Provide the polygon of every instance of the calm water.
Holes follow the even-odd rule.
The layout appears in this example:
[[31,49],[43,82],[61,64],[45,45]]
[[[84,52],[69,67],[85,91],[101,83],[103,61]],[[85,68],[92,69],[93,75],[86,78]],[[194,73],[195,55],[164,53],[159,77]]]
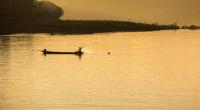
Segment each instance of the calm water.
[[[24,35],[4,36],[0,37],[0,110],[200,110],[200,31],[182,31],[168,31],[137,33],[116,33],[104,34],[82,35],[61,35],[49,36],[45,34],[35,35]],[[44,56],[39,50],[46,48],[50,50],[61,51],[73,51],[83,44],[85,48],[86,54],[80,58],[73,55],[50,55]],[[111,51],[111,55],[106,54]]]

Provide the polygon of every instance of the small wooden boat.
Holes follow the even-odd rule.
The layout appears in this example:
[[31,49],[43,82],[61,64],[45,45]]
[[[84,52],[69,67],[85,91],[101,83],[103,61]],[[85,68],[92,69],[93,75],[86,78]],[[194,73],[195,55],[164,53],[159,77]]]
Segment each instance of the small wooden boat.
[[74,52],[59,52],[51,51],[47,51],[47,49],[45,49],[42,51],[44,55],[49,54],[69,54],[76,55],[80,56],[83,55],[84,52],[82,50],[83,47],[79,47],[79,50]]

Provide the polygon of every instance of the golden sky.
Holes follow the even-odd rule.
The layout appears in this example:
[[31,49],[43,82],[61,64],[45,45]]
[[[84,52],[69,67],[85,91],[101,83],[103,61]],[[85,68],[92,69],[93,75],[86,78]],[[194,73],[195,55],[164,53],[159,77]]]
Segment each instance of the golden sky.
[[132,19],[135,21],[154,23],[156,22],[161,23],[170,24],[168,23],[173,23],[177,20],[179,24],[200,24],[200,0],[48,0],[58,5],[64,9],[65,13],[65,15],[61,18],[64,19],[104,19],[125,20]]

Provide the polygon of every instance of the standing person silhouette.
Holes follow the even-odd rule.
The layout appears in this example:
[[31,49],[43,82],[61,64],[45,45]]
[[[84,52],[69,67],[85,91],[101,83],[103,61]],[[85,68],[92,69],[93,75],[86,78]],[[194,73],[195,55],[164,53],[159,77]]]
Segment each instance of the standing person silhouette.
[[83,47],[79,47],[78,52],[82,52]]

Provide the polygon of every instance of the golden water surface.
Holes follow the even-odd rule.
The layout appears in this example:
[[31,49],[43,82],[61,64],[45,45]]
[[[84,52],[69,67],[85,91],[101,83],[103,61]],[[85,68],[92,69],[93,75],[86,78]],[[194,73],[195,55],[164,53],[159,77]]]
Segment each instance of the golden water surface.
[[[91,34],[93,35],[58,35],[50,36],[46,34],[34,34],[30,35],[24,34],[0,37],[0,110],[200,110],[200,31],[193,31],[181,30],[179,31],[167,31],[147,32],[125,33]],[[83,44],[85,53],[81,58],[74,55],[48,55],[44,56],[39,50],[46,49],[56,51],[73,51]],[[110,55],[106,54],[111,51]]]

